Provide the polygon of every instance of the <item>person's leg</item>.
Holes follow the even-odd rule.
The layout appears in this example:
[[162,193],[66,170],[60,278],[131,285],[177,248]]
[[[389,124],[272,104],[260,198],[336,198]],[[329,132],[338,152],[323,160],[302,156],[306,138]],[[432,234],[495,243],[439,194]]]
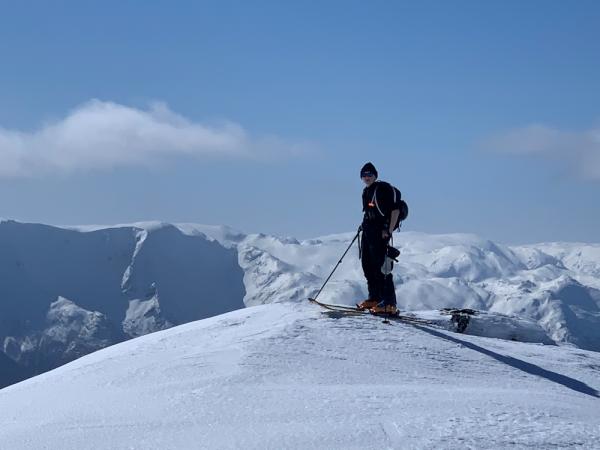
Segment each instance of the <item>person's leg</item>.
[[382,238],[379,229],[379,233],[372,236],[371,245],[372,259],[371,266],[373,273],[373,279],[376,286],[374,289],[376,289],[378,293],[378,299],[381,301],[385,299],[385,276],[382,272],[382,268],[385,260],[387,244],[386,240]]
[[396,299],[395,288],[393,280],[393,276],[390,272],[385,278],[383,284],[382,297],[382,301],[387,305],[396,305]]
[[377,269],[380,276],[379,278],[380,288],[380,303],[374,308],[370,310],[377,313],[396,313],[396,300],[395,289],[393,281],[393,275],[390,273],[385,276],[382,272],[382,267],[384,264],[387,252],[388,242],[386,239],[381,238],[378,242],[376,250]]
[[362,261],[361,261],[363,272],[367,281],[368,293],[368,298],[371,300],[375,300],[379,301],[381,293],[380,289],[381,285],[374,261],[376,258],[376,253],[372,241],[372,237],[365,233],[364,232],[361,244]]

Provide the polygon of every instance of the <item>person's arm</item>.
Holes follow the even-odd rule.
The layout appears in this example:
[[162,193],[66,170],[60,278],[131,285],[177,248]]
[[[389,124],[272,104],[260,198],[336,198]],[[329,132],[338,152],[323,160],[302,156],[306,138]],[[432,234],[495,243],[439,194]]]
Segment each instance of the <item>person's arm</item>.
[[391,219],[387,229],[382,230],[382,238],[387,239],[392,235],[394,226],[396,223],[398,219],[400,213],[399,209],[393,209],[391,213]]
[[384,230],[382,232],[382,238],[387,239],[393,234],[394,227],[397,222],[400,212],[394,189],[392,185],[388,185],[390,189],[384,190],[384,197],[382,197],[386,209],[388,208],[392,209],[390,213],[390,218],[389,222],[386,222]]
[[398,220],[400,214],[400,210],[398,209],[393,209],[391,213],[391,219],[389,227],[389,234],[391,235],[393,231],[394,227]]

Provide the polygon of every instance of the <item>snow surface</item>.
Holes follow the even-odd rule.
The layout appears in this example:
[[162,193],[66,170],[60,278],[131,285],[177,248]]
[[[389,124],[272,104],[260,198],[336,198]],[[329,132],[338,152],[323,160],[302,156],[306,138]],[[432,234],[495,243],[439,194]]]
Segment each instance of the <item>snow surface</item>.
[[143,336],[90,354],[52,371],[0,390],[0,447],[10,449],[178,449],[215,448],[278,449],[286,448],[361,449],[410,448],[428,449],[499,448],[599,448],[600,436],[600,353],[564,346],[550,346],[457,334],[432,327],[401,323],[383,324],[378,317],[328,314],[315,305],[288,302],[252,307]]

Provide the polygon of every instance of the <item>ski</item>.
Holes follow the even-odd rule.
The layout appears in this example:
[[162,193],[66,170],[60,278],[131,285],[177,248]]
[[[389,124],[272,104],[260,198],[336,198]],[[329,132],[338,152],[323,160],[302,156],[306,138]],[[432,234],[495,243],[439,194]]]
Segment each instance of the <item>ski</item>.
[[406,322],[417,324],[428,325],[436,325],[435,322],[426,319],[422,319],[417,317],[398,313],[396,314],[380,314],[370,313],[371,315],[385,319],[384,322],[390,320]]
[[309,301],[318,305],[326,309],[338,311],[345,311],[359,313],[368,314],[368,311],[362,310],[356,307],[345,305],[332,304],[324,303],[320,302],[313,298],[308,298]]
[[367,315],[377,317],[384,319],[384,323],[389,323],[389,320],[408,322],[413,323],[427,325],[435,325],[434,322],[416,317],[398,313],[394,314],[378,314],[372,313],[368,310],[363,310],[358,308],[345,305],[331,304],[320,302],[312,298],[307,299],[312,303],[316,304],[328,310],[342,313],[346,313],[360,315]]
[[[402,314],[398,312],[395,314],[377,314],[359,308],[346,305],[332,304],[320,302],[313,298],[307,298],[310,302],[318,305],[327,310],[350,315],[369,315],[382,318],[384,323],[388,324],[392,321],[398,321],[402,322],[436,327],[440,327],[440,323],[430,320],[424,319],[410,315]],[[450,315],[454,330],[459,333],[464,333],[469,325],[471,317],[478,314],[478,311],[471,309],[447,308],[440,309],[440,314],[445,315]]]

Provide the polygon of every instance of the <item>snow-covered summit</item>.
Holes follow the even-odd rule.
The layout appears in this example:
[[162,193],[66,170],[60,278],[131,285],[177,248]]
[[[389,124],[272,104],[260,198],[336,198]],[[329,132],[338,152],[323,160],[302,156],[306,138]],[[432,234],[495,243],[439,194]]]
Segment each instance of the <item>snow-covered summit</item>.
[[79,449],[190,449],[201,448],[296,449],[310,448],[347,449],[415,448],[424,449],[503,448],[595,448],[600,440],[600,428],[598,424],[600,354],[565,346],[549,346],[458,334],[440,328],[404,323],[383,324],[377,317],[324,314],[316,305],[286,302],[252,307],[140,337],[88,355],[50,372],[0,390],[0,442],[7,448],[24,450],[44,448]]

